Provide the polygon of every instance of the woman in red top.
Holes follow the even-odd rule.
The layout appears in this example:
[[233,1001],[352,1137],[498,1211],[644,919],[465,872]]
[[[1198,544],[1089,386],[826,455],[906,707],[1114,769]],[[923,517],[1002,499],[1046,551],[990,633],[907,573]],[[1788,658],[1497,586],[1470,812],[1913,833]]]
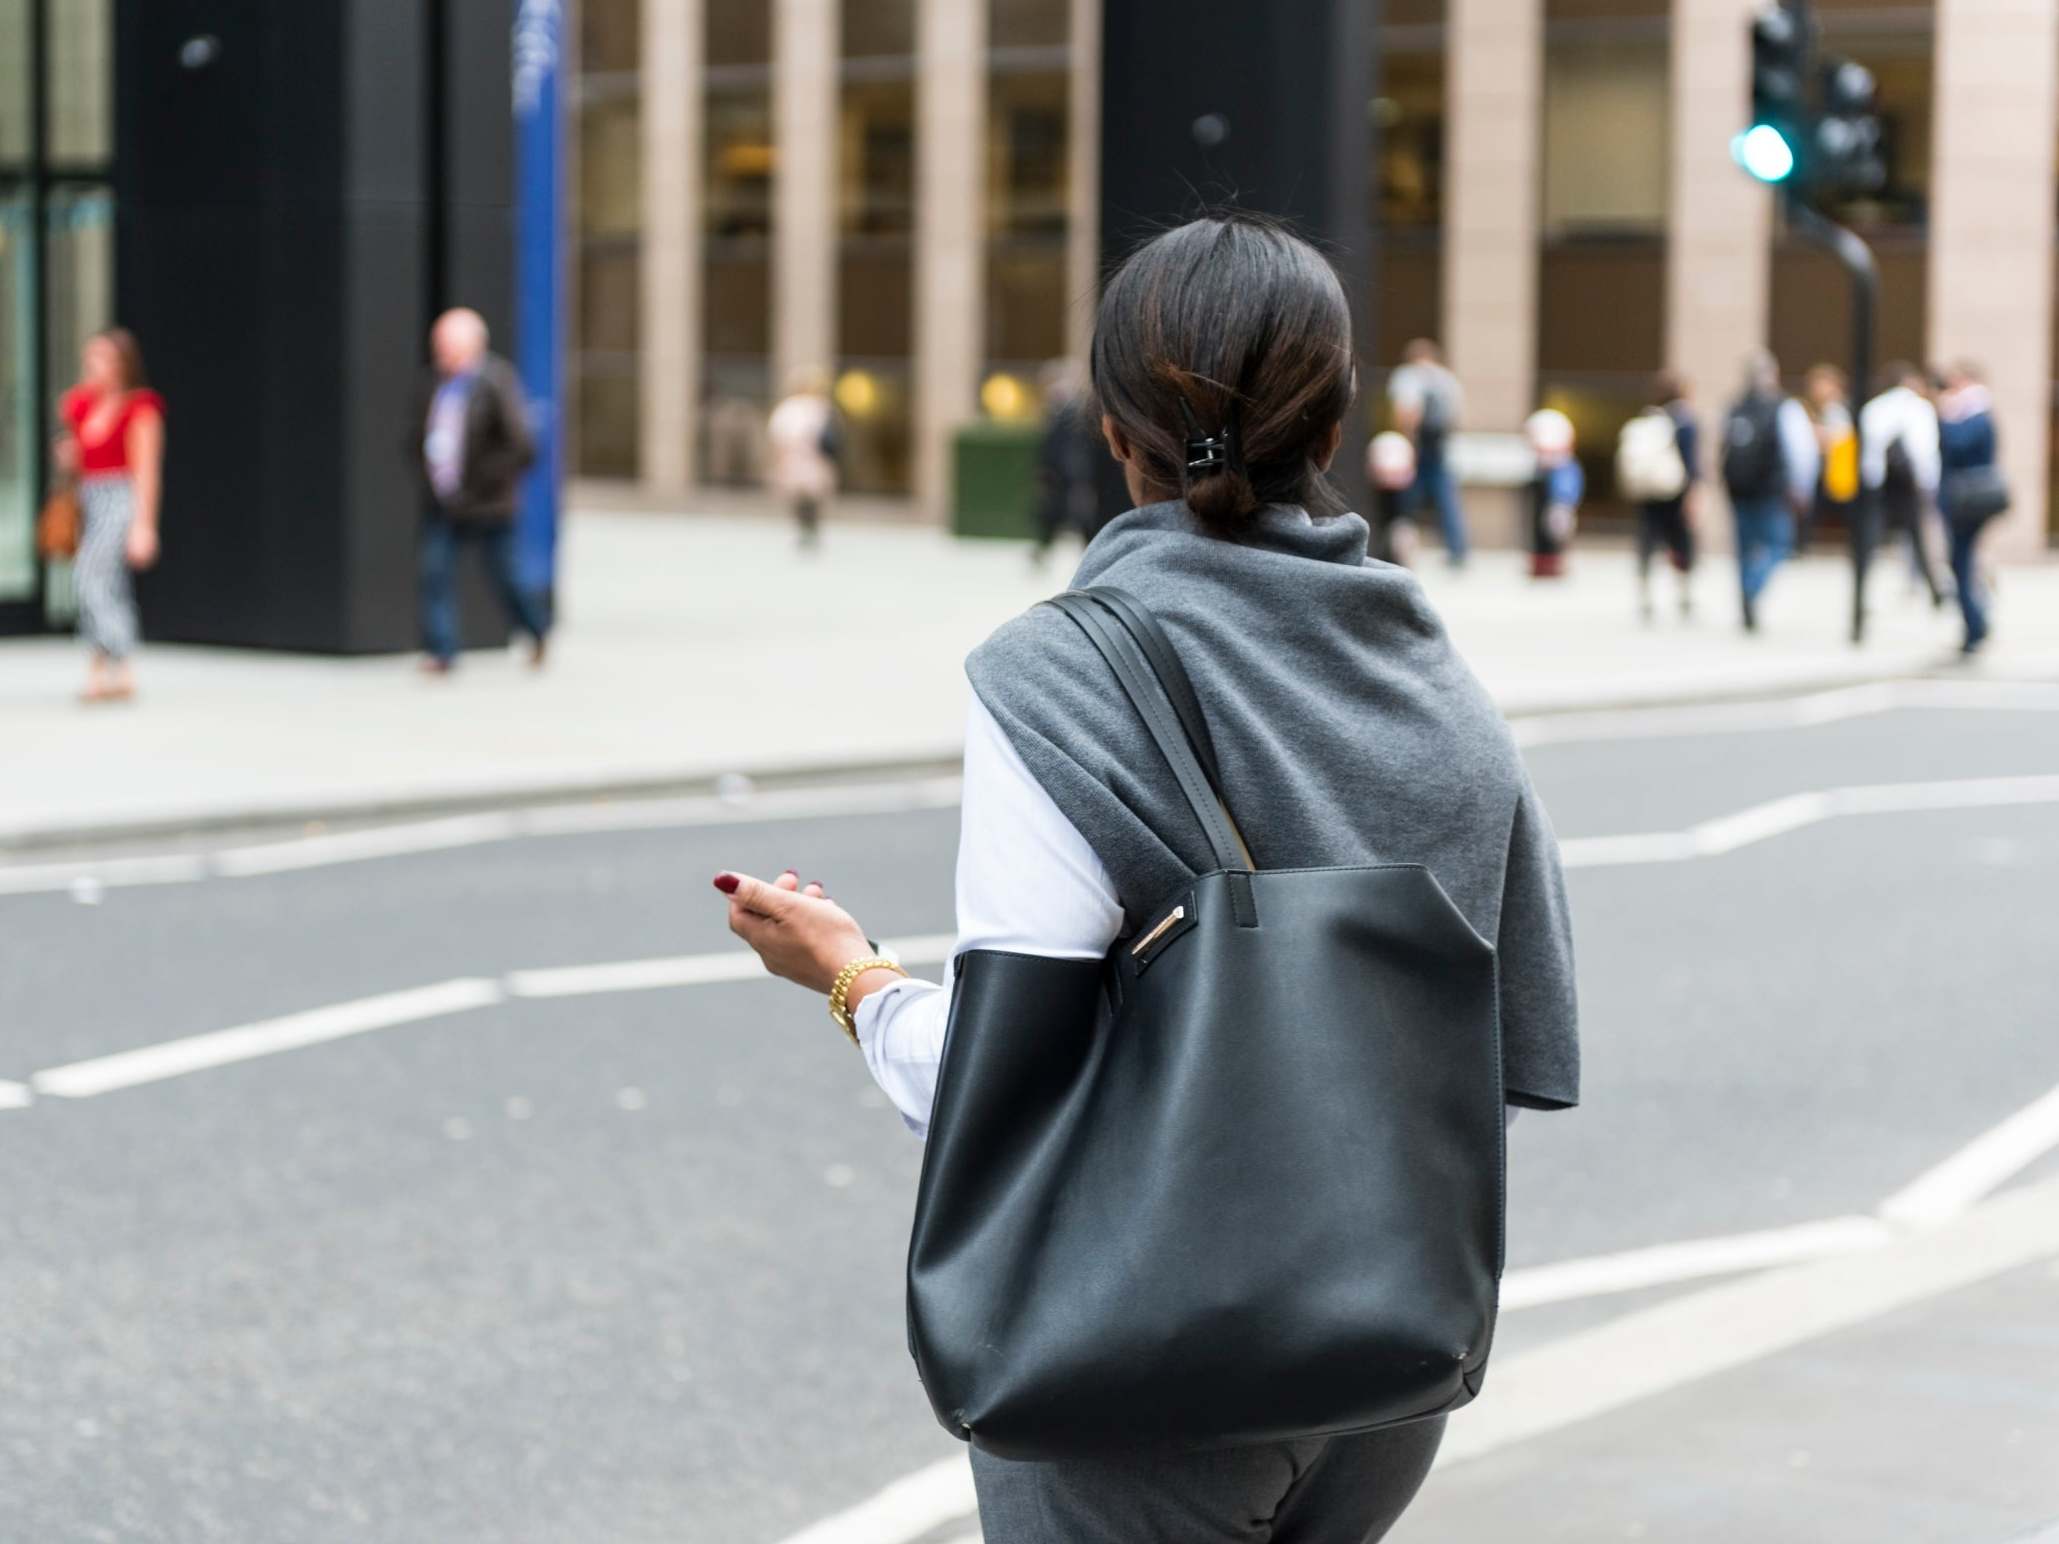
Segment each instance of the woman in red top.
[[79,630],[91,648],[84,702],[124,701],[135,694],[130,658],[139,634],[130,570],[148,568],[156,561],[164,436],[163,402],[147,385],[140,349],[132,333],[113,327],[91,337],[83,347],[81,381],[61,398],[59,413],[65,429],[56,446],[60,465],[77,476],[83,526],[74,572],[79,608]]

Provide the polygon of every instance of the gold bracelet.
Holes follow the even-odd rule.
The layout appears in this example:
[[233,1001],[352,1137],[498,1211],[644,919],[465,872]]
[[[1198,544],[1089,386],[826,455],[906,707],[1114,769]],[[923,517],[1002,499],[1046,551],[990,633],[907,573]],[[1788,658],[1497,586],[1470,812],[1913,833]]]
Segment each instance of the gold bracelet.
[[904,977],[908,974],[900,965],[889,959],[874,956],[857,959],[844,966],[835,978],[829,994],[829,1013],[832,1019],[854,1044],[858,1043],[853,1017],[847,1005],[849,990],[859,976],[875,969],[885,969]]

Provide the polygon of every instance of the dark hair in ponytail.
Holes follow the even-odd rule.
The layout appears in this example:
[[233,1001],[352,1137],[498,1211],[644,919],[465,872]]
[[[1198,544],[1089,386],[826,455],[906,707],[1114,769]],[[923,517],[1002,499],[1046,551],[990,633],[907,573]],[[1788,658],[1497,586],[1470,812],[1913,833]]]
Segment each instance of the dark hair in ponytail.
[[1092,378],[1100,408],[1128,444],[1149,484],[1179,491],[1198,520],[1214,535],[1237,538],[1265,504],[1298,504],[1320,517],[1344,509],[1320,467],[1330,433],[1349,408],[1355,389],[1350,308],[1334,270],[1316,249],[1274,219],[1237,210],[1207,215],[1162,234],[1132,253],[1103,288],[1092,349]]

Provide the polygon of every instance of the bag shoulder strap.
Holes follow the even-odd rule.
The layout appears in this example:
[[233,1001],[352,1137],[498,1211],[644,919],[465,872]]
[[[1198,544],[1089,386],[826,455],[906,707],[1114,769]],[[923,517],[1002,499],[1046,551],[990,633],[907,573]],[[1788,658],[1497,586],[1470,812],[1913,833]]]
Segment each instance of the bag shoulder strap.
[[1155,616],[1142,603],[1117,587],[1097,586],[1084,592],[1114,614],[1149,659],[1151,667],[1173,708],[1218,801],[1227,806],[1225,787],[1212,738],[1199,699],[1172,643]]
[[[1204,767],[1177,703],[1176,692],[1186,697],[1204,736],[1206,732],[1192,688],[1164,636],[1142,605],[1123,595],[1113,603],[1094,591],[1073,591],[1053,598],[1051,603],[1075,622],[1106,660],[1174,774],[1175,779],[1201,827],[1217,868],[1245,876],[1255,867],[1216,782]],[[1140,617],[1171,667],[1172,687],[1130,627],[1125,611]],[[1239,925],[1257,925],[1248,879],[1231,887]]]

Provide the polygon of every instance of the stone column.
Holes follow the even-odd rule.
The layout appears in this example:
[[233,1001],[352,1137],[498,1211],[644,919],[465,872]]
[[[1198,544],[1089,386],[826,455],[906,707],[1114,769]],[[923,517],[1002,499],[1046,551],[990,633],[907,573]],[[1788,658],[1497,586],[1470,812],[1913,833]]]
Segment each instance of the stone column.
[[2055,103],[2059,103],[2059,11],[2046,0],[1938,0],[1929,277],[1929,348],[1935,360],[1968,359],[1982,367],[1995,397],[2004,460],[2016,505],[1989,533],[1986,549],[1998,556],[2029,557],[2046,545],[2054,257]]
[[974,415],[985,346],[985,264],[987,113],[987,6],[967,0],[917,0],[917,203],[915,241],[914,391],[915,493],[920,507],[934,520],[948,517],[950,436],[955,428]]
[[1729,550],[1733,543],[1727,511],[1719,507],[1720,479],[1715,477],[1723,408],[1741,386],[1744,356],[1764,341],[1768,331],[1773,193],[1746,175],[1732,160],[1730,142],[1748,123],[1751,97],[1750,21],[1757,0],[1673,0],[1671,48],[1671,159],[1665,356],[1669,366],[1693,381],[1702,427],[1703,469],[1709,488],[1698,535],[1709,550]]
[[1099,174],[1101,143],[1103,0],[1070,0],[1071,79],[1069,108],[1070,170],[1068,190],[1066,288],[1068,309],[1065,333],[1068,355],[1084,364],[1088,356],[1100,281]]
[[670,495],[683,495],[693,479],[702,352],[701,286],[705,0],[642,0],[642,199],[640,400],[640,475],[645,487]]
[[801,369],[833,369],[837,354],[836,322],[838,117],[840,102],[840,15],[837,0],[774,0],[772,87],[776,165],[773,196],[772,307],[773,395],[780,396],[791,376]]
[[[1450,0],[1447,31],[1446,215],[1443,236],[1445,349],[1466,391],[1465,428],[1486,431],[1515,431],[1535,405],[1543,31],[1542,0]],[[1469,491],[1466,504],[1475,540],[1504,546],[1514,537],[1516,500],[1497,491]]]

